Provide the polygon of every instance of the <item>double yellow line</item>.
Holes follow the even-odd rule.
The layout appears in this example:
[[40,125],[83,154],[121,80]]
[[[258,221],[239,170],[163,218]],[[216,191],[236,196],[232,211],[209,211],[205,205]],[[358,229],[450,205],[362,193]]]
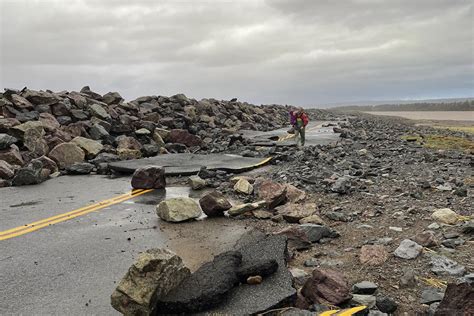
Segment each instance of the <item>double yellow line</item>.
[[154,190],[151,189],[143,190],[142,188],[137,190],[133,190],[125,194],[84,207],[65,213],[54,216],[28,224],[0,232],[0,241],[12,238],[26,234],[40,229],[46,227],[84,215],[127,200]]

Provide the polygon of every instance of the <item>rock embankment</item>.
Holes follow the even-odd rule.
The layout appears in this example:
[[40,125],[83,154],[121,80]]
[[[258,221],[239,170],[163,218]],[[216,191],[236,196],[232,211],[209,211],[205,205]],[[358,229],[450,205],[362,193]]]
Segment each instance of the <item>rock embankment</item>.
[[0,186],[19,185],[39,183],[59,172],[74,174],[87,174],[93,171],[100,173],[107,173],[107,162],[153,156],[167,153],[223,151],[228,147],[235,132],[241,129],[260,130],[264,131],[274,129],[287,123],[287,107],[277,105],[257,106],[233,99],[229,101],[221,101],[213,99],[193,100],[180,93],[171,97],[159,96],[145,96],[126,102],[118,92],[111,92],[101,95],[85,87],[78,92],[61,92],[7,89],[0,96]]

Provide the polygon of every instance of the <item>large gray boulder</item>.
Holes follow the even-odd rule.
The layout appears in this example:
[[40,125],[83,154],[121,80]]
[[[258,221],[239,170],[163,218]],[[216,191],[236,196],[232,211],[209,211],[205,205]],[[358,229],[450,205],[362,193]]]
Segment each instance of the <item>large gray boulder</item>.
[[170,222],[179,222],[186,221],[192,219],[198,218],[202,213],[200,208],[196,201],[190,198],[174,198],[161,201],[157,207],[157,215],[163,220]]
[[79,136],[77,136],[70,142],[80,147],[85,153],[89,158],[93,158],[99,154],[103,149],[103,145],[100,142],[83,137]]
[[190,275],[189,269],[184,266],[181,258],[171,251],[164,249],[150,249],[141,254],[133,265],[129,269],[111,296],[111,305],[118,311],[125,315],[149,315],[155,303],[156,299],[166,296],[170,291],[178,286],[184,279]]
[[37,184],[43,182],[45,178],[42,173],[42,163],[37,160],[32,162],[26,167],[22,168],[17,171],[12,181],[12,185],[17,186]]
[[423,248],[422,246],[411,240],[407,239],[404,239],[400,244],[398,248],[394,251],[394,255],[400,258],[407,259],[415,259],[421,252]]

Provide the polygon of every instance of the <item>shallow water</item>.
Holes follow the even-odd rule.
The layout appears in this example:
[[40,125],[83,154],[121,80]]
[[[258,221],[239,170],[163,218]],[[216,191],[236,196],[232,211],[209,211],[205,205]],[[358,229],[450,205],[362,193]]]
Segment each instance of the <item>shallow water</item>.
[[394,116],[417,120],[443,120],[466,121],[474,121],[474,111],[371,111],[366,113],[377,115]]

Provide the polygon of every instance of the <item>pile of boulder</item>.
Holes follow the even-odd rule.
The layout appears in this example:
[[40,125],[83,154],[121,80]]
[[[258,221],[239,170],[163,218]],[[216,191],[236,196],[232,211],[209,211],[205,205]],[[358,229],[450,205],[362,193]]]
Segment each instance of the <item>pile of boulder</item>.
[[73,174],[87,174],[93,171],[100,173],[108,172],[107,162],[153,156],[167,153],[223,151],[229,146],[233,134],[240,129],[260,130],[264,131],[274,129],[285,124],[287,120],[287,107],[277,105],[257,106],[236,100],[222,101],[212,99],[194,100],[180,94],[169,97],[161,96],[146,96],[127,102],[116,91],[101,95],[86,86],[78,92],[73,91],[69,92],[36,91],[25,88],[21,90],[6,89],[0,96],[0,186],[31,184],[42,182],[50,176],[58,175],[58,171]]

